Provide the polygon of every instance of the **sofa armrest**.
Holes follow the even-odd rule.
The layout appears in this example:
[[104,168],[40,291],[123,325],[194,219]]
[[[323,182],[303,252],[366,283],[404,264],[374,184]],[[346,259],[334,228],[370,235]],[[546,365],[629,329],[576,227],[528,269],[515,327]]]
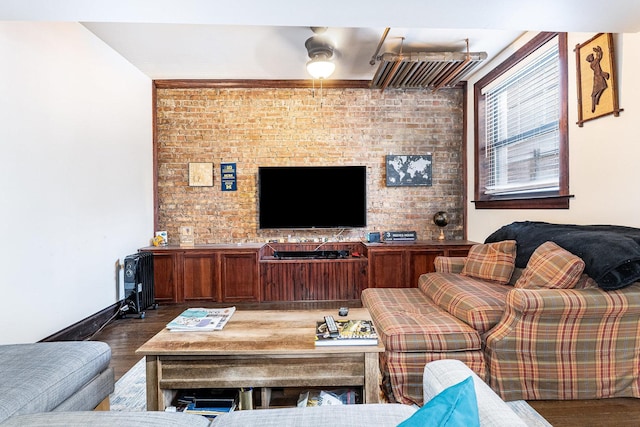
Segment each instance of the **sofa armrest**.
[[490,375],[489,383],[505,400],[526,399],[592,399],[619,396],[640,396],[640,381],[638,377],[640,362],[640,335],[640,284],[636,284],[613,292],[600,289],[513,289],[506,295],[506,309],[501,321],[483,336]]
[[467,257],[453,257],[437,256],[434,261],[435,271],[442,273],[461,273],[465,264]]
[[481,426],[526,426],[527,424],[484,382],[469,368],[460,360],[446,359],[427,363],[424,370],[423,383],[424,402],[426,403],[445,389],[464,380],[470,376],[473,378]]

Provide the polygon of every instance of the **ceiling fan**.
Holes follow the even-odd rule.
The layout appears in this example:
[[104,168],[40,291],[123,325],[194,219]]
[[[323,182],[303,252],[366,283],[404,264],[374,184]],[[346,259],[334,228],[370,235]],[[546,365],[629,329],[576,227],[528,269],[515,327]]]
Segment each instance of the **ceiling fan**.
[[330,39],[323,34],[326,32],[327,27],[310,27],[314,35],[306,40],[305,44],[310,60],[306,63],[307,70],[313,78],[322,80],[327,78],[335,71],[335,64],[332,60],[334,53],[334,46]]

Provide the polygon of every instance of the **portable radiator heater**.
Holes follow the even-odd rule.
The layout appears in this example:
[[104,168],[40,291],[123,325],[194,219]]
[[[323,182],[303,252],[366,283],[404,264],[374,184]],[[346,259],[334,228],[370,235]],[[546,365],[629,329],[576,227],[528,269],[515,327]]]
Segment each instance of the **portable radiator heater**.
[[124,257],[124,282],[125,304],[122,310],[123,317],[130,314],[137,314],[139,318],[144,318],[146,309],[150,307],[156,310],[157,306],[154,296],[154,279],[153,256],[152,252],[141,252]]

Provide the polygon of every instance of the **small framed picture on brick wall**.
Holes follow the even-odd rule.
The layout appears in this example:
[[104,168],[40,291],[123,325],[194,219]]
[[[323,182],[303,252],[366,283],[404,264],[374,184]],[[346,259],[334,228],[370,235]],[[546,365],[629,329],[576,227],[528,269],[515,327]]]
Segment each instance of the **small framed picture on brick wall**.
[[189,186],[196,187],[208,187],[213,186],[213,163],[207,162],[193,162],[189,164],[188,178]]
[[432,186],[432,153],[426,153],[422,155],[386,155],[386,187],[415,186]]
[[194,246],[194,230],[192,226],[181,226],[179,229],[180,247],[186,246]]

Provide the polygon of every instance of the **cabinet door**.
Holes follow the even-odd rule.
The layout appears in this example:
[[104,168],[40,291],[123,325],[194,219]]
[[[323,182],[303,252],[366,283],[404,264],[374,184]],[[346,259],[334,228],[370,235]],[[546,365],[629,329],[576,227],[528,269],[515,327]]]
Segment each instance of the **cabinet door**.
[[222,301],[260,301],[259,287],[258,252],[240,252],[236,253],[228,252],[223,252],[221,255],[221,287]]
[[205,253],[201,254],[193,253],[185,253],[183,263],[183,275],[184,297],[185,300],[203,299],[217,301],[217,280],[216,257],[215,253]]
[[303,282],[306,275],[306,268],[302,268],[303,264],[295,264],[283,261],[271,262],[261,263],[261,279],[262,301],[294,301],[294,284],[298,284]]
[[339,264],[336,262],[309,262],[306,266],[309,274],[301,281],[294,286],[294,296],[295,300],[325,300],[329,299],[329,288],[340,279],[334,267]]
[[324,292],[317,292],[318,297],[314,299],[339,300],[349,300],[360,299],[360,295],[362,291],[366,286],[367,276],[367,262],[352,261],[346,262],[337,261],[323,263],[323,275],[314,274],[310,274],[310,282],[315,282],[322,286]]
[[404,258],[404,251],[390,251],[378,250],[369,252],[369,282],[367,286],[377,288],[399,288],[408,287],[406,280],[406,271]]
[[154,297],[156,302],[178,302],[178,296],[176,292],[177,288],[177,254],[159,254],[155,253],[153,256],[154,268]]
[[418,287],[419,276],[425,273],[434,272],[435,270],[434,262],[436,257],[444,254],[444,251],[408,251],[408,271],[409,279],[406,286],[409,287]]
[[292,294],[291,300],[294,301],[310,300],[314,299],[314,295],[317,291],[310,281],[309,276],[310,263],[306,262],[299,262],[297,263],[287,263],[285,268],[282,270],[285,274],[286,280],[281,285],[289,287]]

